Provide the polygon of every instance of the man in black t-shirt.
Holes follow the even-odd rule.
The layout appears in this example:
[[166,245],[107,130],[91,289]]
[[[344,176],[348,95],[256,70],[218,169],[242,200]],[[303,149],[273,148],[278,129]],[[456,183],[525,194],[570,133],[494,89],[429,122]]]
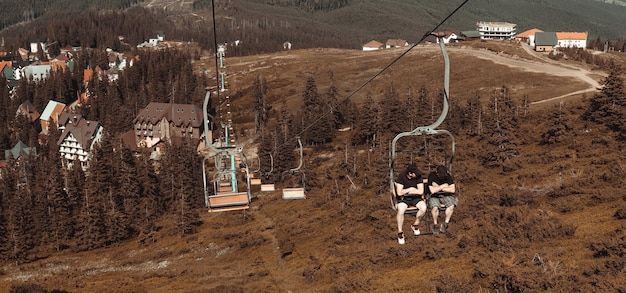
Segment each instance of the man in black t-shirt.
[[394,184],[395,190],[395,194],[397,201],[397,213],[398,235],[398,240],[399,244],[404,244],[405,240],[403,230],[404,214],[409,206],[414,206],[418,209],[415,222],[411,227],[414,235],[419,235],[420,231],[418,227],[421,217],[426,213],[426,204],[422,197],[424,189],[422,174],[415,164],[411,164],[407,166],[406,170],[400,173]]
[[438,233],[438,224],[439,208],[442,204],[446,206],[445,215],[445,222],[441,225],[440,232],[445,233],[448,227],[450,219],[453,213],[455,207],[458,203],[458,199],[455,195],[455,185],[452,177],[445,166],[440,165],[435,172],[430,173],[428,177],[428,187],[431,195],[429,201],[429,206],[431,209],[434,224],[433,231],[434,233]]

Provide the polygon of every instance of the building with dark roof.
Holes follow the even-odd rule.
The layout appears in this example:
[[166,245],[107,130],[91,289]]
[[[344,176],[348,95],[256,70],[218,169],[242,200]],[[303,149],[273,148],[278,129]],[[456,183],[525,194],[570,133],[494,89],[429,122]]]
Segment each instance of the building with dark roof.
[[159,151],[158,145],[163,142],[170,143],[174,140],[185,138],[190,138],[200,140],[203,133],[203,114],[200,108],[191,104],[177,104],[152,102],[139,112],[133,121],[134,127],[132,134],[127,133],[123,136],[126,143],[131,149],[142,148],[151,148],[155,151]]
[[63,131],[57,143],[59,145],[59,149],[61,156],[64,160],[64,164],[69,168],[73,166],[73,164],[80,163],[83,170],[87,170],[89,166],[89,162],[94,145],[101,140],[103,128],[97,121],[88,121],[77,115],[70,117],[67,115],[61,115],[59,118],[59,123],[64,122],[63,127]]
[[558,41],[557,36],[555,32],[538,32],[536,33],[535,34],[535,51],[540,52],[551,52],[558,45]]

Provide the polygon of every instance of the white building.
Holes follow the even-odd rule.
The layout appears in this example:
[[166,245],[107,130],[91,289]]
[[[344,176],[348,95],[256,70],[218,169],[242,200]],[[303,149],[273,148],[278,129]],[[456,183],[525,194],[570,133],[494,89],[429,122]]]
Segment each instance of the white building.
[[587,32],[556,32],[558,43],[558,47],[573,47],[585,49],[587,46],[587,36],[588,36]]
[[363,45],[363,51],[369,51],[380,50],[384,48],[384,44],[375,40],[373,40]]
[[514,39],[516,32],[516,24],[505,22],[479,22],[475,25],[477,26],[477,30],[480,34],[482,39]]
[[65,161],[66,167],[70,168],[78,162],[85,172],[89,166],[89,162],[94,145],[101,140],[103,128],[98,122],[85,120],[77,114],[76,116],[70,117],[64,125],[62,134],[58,142],[60,154]]

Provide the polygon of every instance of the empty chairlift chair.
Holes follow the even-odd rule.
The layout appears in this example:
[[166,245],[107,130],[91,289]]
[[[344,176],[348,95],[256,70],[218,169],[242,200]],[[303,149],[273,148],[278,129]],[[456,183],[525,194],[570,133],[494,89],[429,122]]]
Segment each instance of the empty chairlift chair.
[[258,186],[262,184],[259,171],[260,171],[260,157],[258,157],[258,161],[259,163],[256,170],[251,172],[250,177],[250,184],[254,186]]
[[[268,183],[266,182],[261,184],[261,191],[264,192],[274,192],[275,190],[275,184],[273,183]],[[271,178],[274,167],[273,157],[271,153],[269,153],[270,159],[270,170],[264,174],[266,178]]]
[[[207,175],[205,170],[207,169],[206,162],[207,158],[205,158],[203,171],[205,180],[205,203],[210,212],[215,212],[239,210],[244,210],[248,209],[251,201],[250,191],[248,187],[249,185],[248,169],[245,160],[239,166],[221,166],[217,164],[218,169],[213,176],[213,188],[214,192],[211,194],[207,187],[206,181]],[[230,158],[231,162],[235,162],[233,151],[227,151],[219,154],[214,157],[216,161],[226,158]],[[246,173],[244,177],[248,181],[241,184],[237,181],[237,169],[242,168]]]
[[302,177],[301,182],[302,187],[288,188],[282,188],[283,199],[306,199],[305,192],[305,174],[301,170],[303,162],[303,149],[302,144],[300,138],[298,138],[298,141],[300,153],[300,161],[298,167],[289,170],[284,172],[282,178],[284,183],[284,177],[287,173],[293,175],[296,173],[300,173]]

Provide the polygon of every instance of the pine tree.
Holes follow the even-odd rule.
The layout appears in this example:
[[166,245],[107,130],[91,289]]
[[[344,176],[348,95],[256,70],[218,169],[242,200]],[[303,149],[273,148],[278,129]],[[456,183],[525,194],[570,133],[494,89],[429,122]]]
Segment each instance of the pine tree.
[[69,169],[64,167],[63,172],[64,189],[67,195],[67,201],[70,211],[69,218],[71,223],[69,228],[71,233],[70,237],[73,238],[80,232],[81,224],[79,220],[83,214],[82,214],[85,203],[85,175],[79,164],[75,164]]
[[482,124],[483,109],[480,100],[480,95],[477,91],[474,96],[470,97],[467,101],[466,106],[464,109],[462,127],[464,131],[467,135],[472,136],[480,135],[483,129]]
[[603,87],[590,99],[589,108],[583,117],[589,120],[603,124],[613,131],[617,132],[617,138],[622,141],[626,140],[626,92],[624,88],[624,80],[620,77],[621,71],[621,67],[613,63],[610,66],[610,70],[609,74],[602,82]]
[[487,115],[485,115],[485,123],[486,129],[485,133],[488,142],[483,159],[483,164],[488,167],[494,167],[503,166],[503,163],[519,155],[519,140],[516,135],[518,128],[518,118],[515,114],[515,105],[506,86],[504,86],[499,90],[493,92],[489,104]]
[[373,144],[375,137],[379,130],[380,112],[379,103],[375,100],[373,98],[370,93],[367,93],[366,100],[362,111],[362,115],[360,116],[357,129],[353,132],[352,141],[353,145]]
[[5,210],[6,208],[6,223],[5,227],[7,235],[7,253],[2,257],[13,260],[17,263],[19,263],[27,258],[29,249],[33,248],[32,227],[30,220],[32,216],[29,209],[31,206],[30,198],[23,195],[24,191],[23,183],[20,183],[20,170],[14,165],[7,167],[3,175],[4,184],[3,189],[3,195],[7,196]]
[[116,233],[121,230],[122,215],[120,210],[121,206],[115,195],[117,182],[114,171],[114,155],[109,135],[105,131],[100,143],[97,143],[92,150],[92,154],[86,179],[84,198],[79,223],[81,235],[79,235],[79,248],[85,250],[102,247],[117,241],[119,236]]
[[394,86],[390,85],[385,93],[381,107],[381,114],[380,129],[383,130],[383,140],[389,140],[399,133],[412,130],[410,127],[411,122],[409,115],[400,99],[399,95]]
[[554,107],[553,111],[548,114],[547,120],[547,126],[545,130],[541,136],[541,144],[551,144],[563,142],[566,138],[570,132],[572,128],[569,124],[569,121],[567,117],[563,102],[561,102]]
[[331,110],[325,103],[318,93],[316,83],[314,78],[311,74],[307,79],[305,87],[302,96],[304,104],[302,109],[303,117],[303,126],[305,130],[303,137],[304,144],[323,144],[332,141],[336,134],[334,126],[334,115],[332,115]]
[[[64,186],[63,176],[61,172],[62,168],[60,156],[56,153],[50,153],[50,156],[46,158],[45,163],[40,164],[41,168],[45,173],[42,174],[43,178],[43,190],[47,203],[46,217],[50,242],[57,251],[67,245],[63,243],[71,238],[74,232],[72,228],[72,222],[70,212],[71,207]],[[43,157],[44,154],[39,155]]]
[[254,103],[255,125],[255,131],[258,132],[265,127],[269,120],[269,111],[271,110],[271,106],[267,104],[266,98],[267,92],[267,83],[266,79],[259,76],[255,78],[253,91]]
[[138,180],[138,167],[132,152],[120,144],[117,152],[120,159],[117,169],[117,174],[118,182],[116,194],[121,202],[121,207],[122,218],[124,222],[121,226],[123,229],[120,236],[122,240],[135,236],[140,229],[142,216],[141,185]]
[[339,109],[338,94],[338,90],[334,82],[334,76],[332,71],[329,72],[330,78],[330,85],[326,94],[322,99],[322,103],[326,106],[326,110],[330,112],[329,117],[332,125],[332,129],[339,129],[345,121],[343,117],[343,113]]
[[195,208],[203,201],[202,196],[201,188],[199,188],[202,177],[200,167],[201,160],[197,155],[194,147],[189,140],[184,139],[182,142],[166,146],[162,159],[162,168],[159,176],[162,183],[161,187],[166,199],[168,212],[177,216],[179,231],[182,236],[196,232],[194,226],[197,222],[199,218]]
[[147,234],[153,230],[155,226],[155,221],[164,214],[164,209],[160,204],[160,196],[158,178],[152,160],[149,159],[150,153],[147,151],[142,151],[138,159],[137,166],[137,181],[140,185],[140,201],[139,220],[136,224],[140,232]]
[[259,137],[259,145],[257,153],[259,157],[258,159],[259,163],[259,171],[260,175],[265,176],[265,181],[274,182],[276,181],[274,169],[274,165],[273,158],[275,155],[277,144],[277,131],[275,130],[270,132],[268,129],[263,129]]
[[276,135],[276,148],[274,158],[274,171],[277,175],[277,179],[280,179],[280,176],[283,172],[296,167],[296,157],[293,149],[297,142],[293,124],[294,116],[289,114],[286,104],[283,102],[277,122],[277,132],[280,135]]

